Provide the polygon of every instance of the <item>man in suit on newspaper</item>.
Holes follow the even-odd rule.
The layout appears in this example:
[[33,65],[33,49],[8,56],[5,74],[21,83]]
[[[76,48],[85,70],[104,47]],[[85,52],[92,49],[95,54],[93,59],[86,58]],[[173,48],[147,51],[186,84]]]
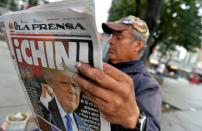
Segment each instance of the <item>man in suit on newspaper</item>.
[[85,125],[84,121],[82,121],[80,117],[75,113],[74,112],[77,108],[79,104],[80,100],[80,90],[78,86],[72,81],[71,77],[66,74],[70,74],[69,70],[64,71],[60,71],[51,69],[44,69],[44,77],[47,84],[42,84],[42,91],[40,100],[43,105],[50,111],[51,115],[51,120],[53,124],[54,124],[62,130],[65,131],[78,131],[83,130],[88,131],[91,129]]

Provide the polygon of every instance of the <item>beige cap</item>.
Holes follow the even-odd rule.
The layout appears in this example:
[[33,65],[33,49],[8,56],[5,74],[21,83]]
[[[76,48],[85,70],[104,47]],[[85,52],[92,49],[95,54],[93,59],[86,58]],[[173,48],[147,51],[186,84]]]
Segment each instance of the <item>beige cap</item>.
[[103,31],[110,34],[114,31],[123,31],[129,29],[134,29],[140,33],[145,39],[146,40],[148,39],[149,35],[149,30],[147,25],[146,22],[139,18],[131,15],[130,16],[122,18],[120,20],[113,22],[107,22],[102,24]]

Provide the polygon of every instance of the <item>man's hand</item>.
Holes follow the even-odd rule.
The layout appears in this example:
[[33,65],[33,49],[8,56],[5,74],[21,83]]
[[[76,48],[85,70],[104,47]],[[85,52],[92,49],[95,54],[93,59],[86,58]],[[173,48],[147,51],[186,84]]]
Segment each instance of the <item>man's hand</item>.
[[88,78],[89,79],[86,79],[81,76],[77,75],[73,77],[74,81],[79,85],[85,94],[97,107],[101,112],[104,118],[110,122],[114,124],[118,124],[126,128],[135,128],[139,117],[140,112],[136,102],[134,90],[133,80],[127,75],[124,73],[113,67],[108,64],[104,64],[104,68],[103,71],[97,69],[90,66],[86,64],[77,63],[76,66],[77,67],[79,72]]

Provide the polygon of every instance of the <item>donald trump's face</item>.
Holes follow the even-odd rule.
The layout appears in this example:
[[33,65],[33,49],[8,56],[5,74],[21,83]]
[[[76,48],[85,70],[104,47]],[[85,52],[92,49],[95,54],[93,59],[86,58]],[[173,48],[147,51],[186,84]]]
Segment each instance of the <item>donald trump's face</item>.
[[48,70],[44,72],[46,81],[47,81],[47,84],[52,87],[54,93],[60,104],[66,113],[67,112],[74,112],[77,108],[79,104],[80,98],[80,88],[73,82],[71,77],[66,74],[65,73],[65,72],[54,70]]

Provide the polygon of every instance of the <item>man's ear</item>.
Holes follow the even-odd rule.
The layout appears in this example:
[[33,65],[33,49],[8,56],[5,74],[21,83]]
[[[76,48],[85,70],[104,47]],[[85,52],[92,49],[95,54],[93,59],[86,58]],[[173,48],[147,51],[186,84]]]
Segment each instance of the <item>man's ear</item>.
[[136,40],[132,43],[134,48],[133,48],[135,52],[140,52],[141,50],[144,46],[144,42],[141,40]]

